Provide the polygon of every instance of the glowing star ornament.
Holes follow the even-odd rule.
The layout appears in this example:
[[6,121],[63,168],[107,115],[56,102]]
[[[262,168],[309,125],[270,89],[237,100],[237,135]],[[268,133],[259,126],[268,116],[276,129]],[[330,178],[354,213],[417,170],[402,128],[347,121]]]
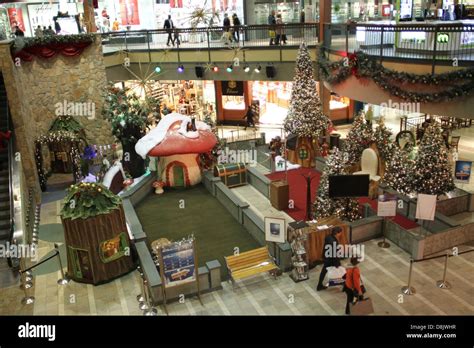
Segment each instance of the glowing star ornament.
[[213,9],[209,3],[208,5],[208,0],[206,0],[201,4],[196,6],[191,10],[191,14],[183,19],[187,22],[190,23],[192,28],[195,29],[199,27],[210,27],[214,25],[219,23],[220,20],[219,11]]

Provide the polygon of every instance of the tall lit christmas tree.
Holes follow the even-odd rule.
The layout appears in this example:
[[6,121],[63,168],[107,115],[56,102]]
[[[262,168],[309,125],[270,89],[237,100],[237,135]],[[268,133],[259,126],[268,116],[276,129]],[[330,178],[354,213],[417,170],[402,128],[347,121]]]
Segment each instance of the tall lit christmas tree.
[[326,166],[321,177],[316,199],[313,205],[313,217],[318,220],[334,215],[343,220],[352,221],[359,219],[361,217],[359,213],[359,206],[357,200],[352,198],[329,198],[329,176],[347,174],[345,161],[344,160],[345,154],[336,148],[334,148],[331,155],[326,159]]
[[360,161],[363,150],[366,149],[373,140],[373,133],[372,126],[366,123],[365,114],[361,111],[354,119],[352,127],[347,136],[344,143],[344,150],[347,154],[347,165],[354,165]]
[[393,134],[390,129],[387,128],[384,123],[383,118],[379,118],[378,125],[375,130],[373,135],[373,139],[376,143],[379,154],[382,159],[386,164],[386,165],[390,162],[395,150],[396,146],[392,138]]
[[313,63],[307,48],[305,44],[301,44],[299,52],[296,61],[296,66],[288,114],[284,124],[285,131],[298,137],[296,146],[297,156],[294,161],[305,167],[311,167],[314,162],[316,148],[313,140],[324,134],[328,128],[329,124],[329,119],[323,114],[321,102],[317,92],[317,85],[313,75]]
[[317,137],[323,134],[327,130],[329,123],[327,116],[323,114],[321,102],[317,92],[317,86],[313,74],[313,64],[308,50],[305,44],[301,44],[296,61],[296,66],[288,114],[284,124],[285,131],[300,137]]
[[419,193],[437,195],[441,195],[453,190],[455,187],[453,179],[453,170],[448,159],[448,153],[442,133],[442,130],[438,122],[433,122],[426,130],[420,143],[413,170],[413,191]]
[[388,165],[386,166],[385,173],[383,178],[383,182],[391,188],[398,192],[406,195],[412,192],[413,176],[413,167],[414,161],[409,158],[410,151],[401,150],[398,146],[394,146],[394,150],[390,161],[385,163]]

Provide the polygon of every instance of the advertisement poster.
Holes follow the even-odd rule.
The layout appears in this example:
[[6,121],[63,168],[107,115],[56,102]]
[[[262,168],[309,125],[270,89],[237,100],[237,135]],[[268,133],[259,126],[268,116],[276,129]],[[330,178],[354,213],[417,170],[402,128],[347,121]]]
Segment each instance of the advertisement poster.
[[125,26],[128,25],[138,25],[140,24],[139,15],[138,4],[138,0],[120,0],[120,14],[122,23],[121,24]]
[[437,196],[435,195],[422,194],[418,194],[416,210],[416,219],[427,220],[433,221],[435,217],[436,206],[437,200]]
[[457,160],[455,166],[455,177],[456,181],[463,183],[469,183],[471,174],[472,166],[472,162],[470,161],[461,161]]
[[383,195],[379,195],[378,198],[377,215],[381,217],[389,217],[396,216],[397,201],[397,197],[395,195],[385,194]]
[[237,96],[243,96],[244,94],[244,85],[243,81],[222,81],[222,94],[224,95]]
[[404,20],[411,20],[412,16],[412,10],[413,0],[401,0],[400,9],[400,18]]
[[25,32],[25,27],[23,17],[22,10],[17,8],[7,8],[10,22],[11,29],[17,26],[24,32]]
[[179,285],[190,282],[196,281],[196,270],[194,248],[194,243],[192,239],[184,242],[177,242],[164,246],[161,250],[162,261],[163,261],[162,270],[165,280],[166,287]]

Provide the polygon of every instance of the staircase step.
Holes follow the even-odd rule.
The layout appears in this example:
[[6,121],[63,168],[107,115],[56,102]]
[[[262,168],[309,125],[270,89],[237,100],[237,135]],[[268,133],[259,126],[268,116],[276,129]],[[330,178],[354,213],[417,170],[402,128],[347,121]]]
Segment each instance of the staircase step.
[[8,193],[9,191],[9,187],[8,185],[4,185],[0,184],[0,193]]
[[9,180],[8,175],[3,175],[5,176],[0,176],[0,185],[5,184],[7,184],[8,186]]
[[4,240],[10,238],[10,229],[6,228],[8,229],[0,229],[0,240]]
[[7,210],[9,211],[10,209],[10,202],[8,201],[0,201],[0,211]]
[[0,193],[0,201],[9,201],[10,197],[9,199],[9,193]]
[[6,219],[4,219],[0,220],[0,230],[6,229],[9,230],[10,228],[10,219],[8,218]]
[[0,221],[4,219],[8,219],[9,221],[10,217],[10,210],[0,210]]

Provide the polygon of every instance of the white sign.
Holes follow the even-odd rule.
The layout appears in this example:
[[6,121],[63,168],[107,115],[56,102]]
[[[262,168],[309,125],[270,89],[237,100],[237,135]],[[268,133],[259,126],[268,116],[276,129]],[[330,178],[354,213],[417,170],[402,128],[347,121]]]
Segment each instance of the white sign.
[[378,199],[377,214],[378,216],[383,217],[389,217],[396,216],[397,202],[397,197],[393,195],[379,195]]
[[437,195],[418,194],[416,212],[416,217],[417,219],[434,221],[435,216],[436,207],[437,199]]
[[280,243],[285,243],[286,227],[286,223],[285,219],[265,217],[264,219],[265,225],[265,233],[266,241]]

